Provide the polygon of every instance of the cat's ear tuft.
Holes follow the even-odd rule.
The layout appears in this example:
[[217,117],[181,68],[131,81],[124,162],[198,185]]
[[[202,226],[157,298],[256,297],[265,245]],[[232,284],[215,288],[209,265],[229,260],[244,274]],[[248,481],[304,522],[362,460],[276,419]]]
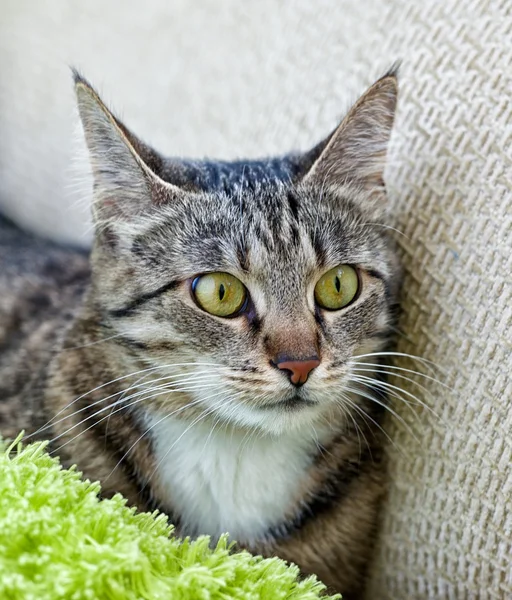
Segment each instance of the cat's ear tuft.
[[369,191],[376,189],[383,189],[384,181],[384,171],[388,146],[393,125],[397,103],[398,89],[397,72],[399,67],[394,67],[383,77],[373,84],[353,106],[337,128],[325,141],[323,149],[305,176],[303,181],[310,181],[322,186],[335,187],[352,184]]
[[112,113],[105,105],[96,91],[82,75],[73,70],[78,107],[88,149],[94,180],[93,216],[96,223],[103,224],[132,221],[156,205],[161,204],[174,195],[181,193],[181,190],[161,180],[149,166],[141,150],[147,149],[148,156],[156,157],[156,153],[150,150],[129,131]]

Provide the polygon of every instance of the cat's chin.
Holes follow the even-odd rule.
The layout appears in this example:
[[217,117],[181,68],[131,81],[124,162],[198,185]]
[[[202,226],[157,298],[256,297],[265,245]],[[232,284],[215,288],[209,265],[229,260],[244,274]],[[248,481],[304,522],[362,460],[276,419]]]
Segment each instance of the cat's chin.
[[236,428],[242,428],[257,429],[263,433],[276,436],[303,430],[310,430],[325,412],[319,403],[294,396],[284,400],[263,406],[239,405],[235,411],[232,410],[225,416],[230,425]]

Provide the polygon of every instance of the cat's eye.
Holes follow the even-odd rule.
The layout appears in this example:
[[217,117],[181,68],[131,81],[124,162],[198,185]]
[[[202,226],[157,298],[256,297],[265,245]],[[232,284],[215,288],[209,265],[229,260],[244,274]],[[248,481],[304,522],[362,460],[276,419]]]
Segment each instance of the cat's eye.
[[355,297],[359,288],[359,278],[356,269],[348,265],[340,265],[326,272],[316,284],[314,292],[316,303],[321,307],[330,310],[338,310],[348,305]]
[[192,292],[198,305],[204,310],[209,313],[221,317],[227,317],[234,316],[242,310],[247,300],[247,290],[240,280],[230,274],[222,272],[215,272],[206,274],[195,278],[192,283]]

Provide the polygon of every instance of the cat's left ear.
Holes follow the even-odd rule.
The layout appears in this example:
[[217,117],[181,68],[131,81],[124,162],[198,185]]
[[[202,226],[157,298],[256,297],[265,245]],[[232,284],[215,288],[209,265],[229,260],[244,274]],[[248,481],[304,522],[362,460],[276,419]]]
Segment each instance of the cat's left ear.
[[141,217],[181,197],[188,193],[180,187],[163,180],[160,176],[163,164],[160,155],[134,135],[105,105],[96,91],[76,70],[74,76],[78,108],[84,132],[94,179],[93,218],[96,225],[102,230],[105,226],[111,227],[112,231],[121,230],[126,231],[126,226],[141,224]]
[[393,69],[369,88],[365,94],[355,103],[336,130],[324,141],[322,150],[302,180],[334,189],[349,184],[353,184],[368,191],[383,189],[387,150],[395,116],[398,92],[397,69]]

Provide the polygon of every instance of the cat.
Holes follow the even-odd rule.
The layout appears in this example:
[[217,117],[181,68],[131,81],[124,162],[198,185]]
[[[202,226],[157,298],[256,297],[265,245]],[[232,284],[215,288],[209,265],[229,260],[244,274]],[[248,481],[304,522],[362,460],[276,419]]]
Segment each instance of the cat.
[[380,365],[392,341],[400,284],[399,261],[385,224],[386,194],[383,175],[398,95],[397,72],[392,69],[365,92],[330,135],[308,152],[273,159],[229,162],[167,159],[141,141],[106,107],[95,90],[78,72],[74,73],[77,101],[94,177],[93,206],[95,238],[91,254],[35,238],[3,220],[0,225],[0,434],[11,439],[24,429],[27,440],[50,439],[50,448],[66,466],[76,464],[86,477],[101,481],[105,497],[119,491],[139,509],[166,511],[180,535],[229,533],[242,549],[295,562],[305,574],[313,573],[346,598],[360,597],[375,537],[378,509],[385,490],[383,418],[387,405]]

